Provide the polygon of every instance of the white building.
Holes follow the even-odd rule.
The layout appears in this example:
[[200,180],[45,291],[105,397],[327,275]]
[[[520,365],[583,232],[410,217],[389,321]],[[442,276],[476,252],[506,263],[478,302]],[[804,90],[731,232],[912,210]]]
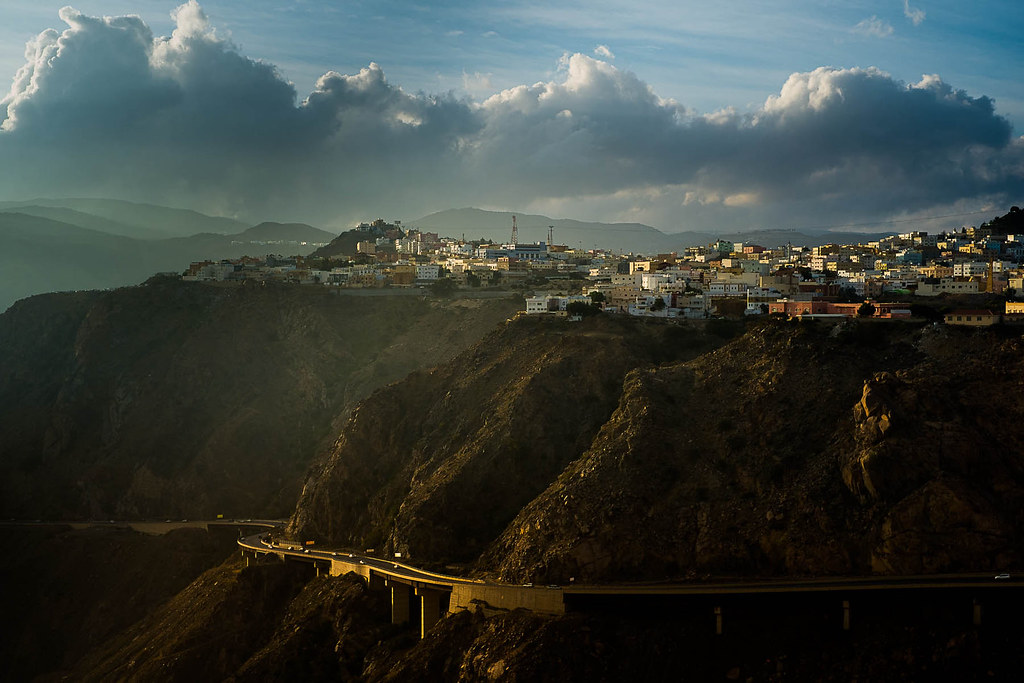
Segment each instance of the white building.
[[972,262],[958,262],[953,264],[953,273],[954,277],[969,277],[986,275],[988,271],[988,263],[974,261]]
[[416,264],[416,280],[437,280],[439,277],[440,268],[438,264]]
[[539,314],[549,312],[549,297],[545,296],[534,296],[530,297],[526,297],[526,314]]

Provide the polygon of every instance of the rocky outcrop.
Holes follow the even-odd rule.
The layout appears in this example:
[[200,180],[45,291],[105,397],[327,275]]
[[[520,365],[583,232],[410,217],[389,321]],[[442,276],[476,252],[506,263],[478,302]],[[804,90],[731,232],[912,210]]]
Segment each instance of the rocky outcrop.
[[634,368],[672,358],[693,356],[720,342],[717,338],[675,326],[650,326],[628,319],[598,318],[577,323],[519,317],[450,363],[427,373],[418,373],[381,391],[361,404],[326,458],[310,473],[290,526],[295,536],[401,552],[417,561],[472,561],[533,498],[550,485],[566,466],[586,450],[619,401],[623,379]]
[[988,570],[1020,561],[1022,458],[1018,444],[1024,442],[1021,420],[999,421],[997,413],[1020,415],[1016,394],[1023,358],[1016,340],[1004,341],[998,332],[959,336],[949,341],[974,355],[965,363],[965,353],[923,354],[915,348],[921,330],[910,325],[854,329],[835,335],[813,326],[768,325],[721,349],[684,364],[631,373],[617,409],[587,451],[519,515],[480,560],[481,569],[494,569],[502,580],[549,582],[677,578],[727,574],[812,575],[880,572]]
[[923,362],[895,376],[876,376],[865,383],[862,399],[854,408],[854,433],[842,455],[842,480],[871,518],[871,570],[886,573],[920,573],[1006,567],[1021,560],[1019,548],[1024,460],[1019,445],[1024,442],[1022,406],[1017,398],[1024,366],[1020,339],[1006,338],[1006,333],[944,333],[938,345],[933,331],[927,330],[921,336],[930,352]]
[[[672,360],[649,330],[683,334],[681,328],[644,326],[626,333],[613,327],[625,323],[599,319],[578,327],[519,320],[446,367],[411,377],[363,402],[325,460],[311,474],[292,520],[293,535],[402,552],[421,562],[470,562],[482,574],[510,582],[623,581],[730,575],[812,575],[998,568],[1019,555],[1024,464],[1015,444],[1024,443],[1017,393],[1022,360],[1018,341],[1001,331],[951,334],[937,344],[933,328],[896,324],[813,325],[767,321],[720,349],[699,348],[690,342],[691,359]],[[997,426],[992,406],[1018,418]]]
[[964,481],[956,479],[935,479],[927,482],[887,510],[879,529],[871,557],[871,566],[874,573],[912,575],[971,569],[987,569],[1013,566],[1021,560],[1017,545],[1020,530],[1014,528],[1013,519],[991,501],[988,495]]

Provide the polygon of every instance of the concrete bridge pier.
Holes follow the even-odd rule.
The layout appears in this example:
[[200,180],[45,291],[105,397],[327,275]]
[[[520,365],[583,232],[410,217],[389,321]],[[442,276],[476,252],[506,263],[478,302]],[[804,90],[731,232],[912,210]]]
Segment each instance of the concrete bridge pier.
[[258,553],[254,551],[247,551],[243,550],[243,557],[245,561],[245,567],[254,566],[258,564]]
[[392,624],[402,624],[410,622],[410,587],[406,584],[388,580],[387,584],[391,592],[391,620]]
[[439,620],[442,612],[442,601],[445,596],[444,592],[431,589],[421,586],[415,588],[415,593],[420,599],[420,630],[421,638],[425,637],[426,632]]

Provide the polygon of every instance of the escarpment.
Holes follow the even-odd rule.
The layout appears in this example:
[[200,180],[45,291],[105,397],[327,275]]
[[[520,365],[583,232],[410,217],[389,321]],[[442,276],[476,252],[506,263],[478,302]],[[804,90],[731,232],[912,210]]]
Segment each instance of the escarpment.
[[722,341],[695,331],[672,326],[645,326],[630,320],[598,319],[577,323],[522,318],[512,321],[451,362],[428,373],[422,372],[380,391],[361,404],[324,460],[311,472],[291,523],[292,534],[358,546],[379,546],[421,561],[471,561],[536,496],[585,450],[618,404],[623,378],[636,367],[699,354]]
[[724,347],[691,330],[686,351],[651,353],[664,345],[612,331],[607,320],[580,325],[525,321],[507,327],[452,363],[382,390],[361,405],[327,457],[311,473],[291,524],[292,533],[357,546],[365,543],[430,563],[469,562],[479,574],[513,582],[661,580],[730,575],[776,576],[988,570],[1020,561],[1024,426],[1018,394],[1022,375],[1021,339],[1006,331],[964,333],[914,325],[760,323]]

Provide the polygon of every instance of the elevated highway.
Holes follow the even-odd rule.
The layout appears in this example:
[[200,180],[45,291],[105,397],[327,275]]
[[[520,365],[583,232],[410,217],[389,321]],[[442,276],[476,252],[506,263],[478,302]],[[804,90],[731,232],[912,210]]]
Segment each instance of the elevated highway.
[[493,610],[527,609],[542,614],[559,615],[578,610],[700,610],[707,614],[717,633],[722,633],[727,612],[741,605],[767,605],[766,609],[786,611],[788,605],[827,611],[837,628],[850,629],[852,603],[872,604],[876,610],[901,600],[949,602],[957,612],[978,626],[982,620],[982,605],[1010,599],[1016,604],[1024,595],[1024,575],[981,573],[891,577],[830,577],[826,578],[716,581],[712,582],[544,586],[501,584],[431,572],[394,560],[359,554],[310,548],[293,543],[268,540],[264,532],[237,541],[249,559],[265,555],[312,564],[317,574],[337,576],[351,572],[363,577],[369,587],[390,591],[392,623],[418,622],[421,637],[442,615],[480,607]]

